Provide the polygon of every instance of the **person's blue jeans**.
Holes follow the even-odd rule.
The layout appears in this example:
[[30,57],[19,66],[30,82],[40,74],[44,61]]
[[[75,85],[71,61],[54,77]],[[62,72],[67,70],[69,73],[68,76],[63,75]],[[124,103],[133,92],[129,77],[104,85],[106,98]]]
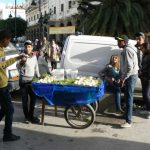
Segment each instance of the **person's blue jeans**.
[[138,76],[139,75],[131,75],[127,80],[126,78],[125,85],[125,91],[124,95],[125,93],[126,106],[127,110],[126,115],[126,122],[130,124],[132,121],[133,107],[133,98],[135,86]]
[[[33,91],[31,86],[31,82],[29,83],[24,83],[20,82],[20,85],[22,97],[22,105],[24,114],[26,119],[31,118],[33,117],[34,113],[34,109],[36,101],[36,96]],[[28,95],[30,96],[30,100],[29,101]]]
[[113,93],[115,95],[115,99],[116,111],[121,111],[122,110],[121,107],[121,88],[120,87],[115,85],[107,84],[106,87],[106,91],[109,92]]
[[0,121],[2,120],[5,115],[5,120],[4,135],[7,136],[8,136],[12,134],[12,124],[13,118],[14,108],[11,100],[12,100],[11,96],[9,92],[8,87],[3,87],[5,88],[0,88],[0,107],[1,105],[0,114]]

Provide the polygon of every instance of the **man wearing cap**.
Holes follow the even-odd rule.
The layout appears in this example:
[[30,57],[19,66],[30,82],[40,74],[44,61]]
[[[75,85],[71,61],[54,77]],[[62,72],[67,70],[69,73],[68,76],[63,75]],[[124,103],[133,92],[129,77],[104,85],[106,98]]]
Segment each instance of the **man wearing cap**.
[[120,126],[124,128],[128,127],[131,127],[132,120],[133,104],[133,95],[135,86],[138,76],[138,69],[139,71],[138,63],[137,52],[136,48],[128,43],[128,37],[125,35],[123,35],[119,37],[114,38],[118,41],[118,47],[123,49],[122,53],[121,54],[121,85],[125,87],[125,91],[126,105],[127,109],[126,116],[126,121],[125,123]]
[[[135,46],[137,49],[138,62],[139,66],[139,78],[141,79],[140,71],[142,66],[142,64],[141,66],[143,54],[141,48],[142,46],[145,42],[145,36],[143,32],[139,32],[135,34],[135,39],[137,42]],[[142,114],[146,114],[148,112],[144,110],[144,111],[139,112]],[[142,84],[142,79],[141,82]]]
[[[3,135],[4,133],[3,140],[4,142],[20,140],[20,136],[18,136],[12,133],[12,125],[14,109],[12,102],[12,100],[11,96],[9,92],[8,85],[8,79],[6,73],[6,68],[14,63],[18,60],[22,58],[23,56],[21,55],[13,58],[11,58],[5,61],[0,61],[0,108],[1,106],[0,113],[0,122],[5,116],[5,125]],[[2,29],[4,30],[0,30],[0,58],[4,56],[4,50],[3,48],[7,47],[11,39],[11,34],[8,30]]]
[[[40,77],[38,64],[37,59],[35,55],[34,56],[32,52],[33,48],[33,45],[31,41],[29,40],[28,40],[24,43],[25,51],[25,56],[22,60],[18,62],[17,67],[19,71],[20,76],[18,77],[20,78],[19,81],[22,97],[22,102],[23,110],[25,117],[25,121],[30,121],[32,123],[39,123],[39,119],[38,118],[34,116],[34,109],[36,101],[36,97],[33,91],[32,90],[31,84],[33,79],[35,75],[38,77]],[[28,94],[30,97],[30,102],[29,104]]]

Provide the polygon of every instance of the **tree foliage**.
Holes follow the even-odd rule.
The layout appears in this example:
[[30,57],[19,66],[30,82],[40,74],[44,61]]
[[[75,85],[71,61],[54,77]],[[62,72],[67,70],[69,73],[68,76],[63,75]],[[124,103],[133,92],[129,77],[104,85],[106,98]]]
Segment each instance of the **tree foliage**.
[[84,30],[86,34],[101,35],[107,35],[114,36],[122,34],[126,34],[132,37],[135,33],[140,31],[144,32],[148,32],[150,29],[150,0],[141,0],[143,1],[137,0],[96,0],[101,3],[98,5],[93,5],[93,7],[91,7],[91,5],[94,0],[80,0],[78,10],[80,10],[81,23],[82,29],[84,26]]
[[25,35],[25,33],[27,26],[27,22],[24,20],[20,18],[9,18],[5,20],[0,20],[0,28],[4,28],[9,29],[12,33],[13,37],[15,37],[15,32],[16,30],[16,35],[17,37]]

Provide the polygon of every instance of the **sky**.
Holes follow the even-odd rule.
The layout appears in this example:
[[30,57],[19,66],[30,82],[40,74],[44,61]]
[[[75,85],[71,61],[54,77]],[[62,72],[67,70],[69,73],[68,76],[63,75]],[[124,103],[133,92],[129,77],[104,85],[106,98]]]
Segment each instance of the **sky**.
[[[0,0],[0,3],[10,3],[14,4],[15,2],[15,0]],[[25,0],[16,0],[17,5],[18,4],[22,4],[20,3],[25,2]]]

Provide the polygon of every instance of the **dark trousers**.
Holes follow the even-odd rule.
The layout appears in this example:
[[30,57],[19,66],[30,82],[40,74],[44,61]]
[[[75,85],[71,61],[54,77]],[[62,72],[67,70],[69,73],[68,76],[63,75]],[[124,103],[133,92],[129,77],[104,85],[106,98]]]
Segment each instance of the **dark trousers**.
[[[30,117],[32,118],[34,114],[34,109],[36,101],[36,96],[33,91],[31,85],[31,83],[20,83],[21,92],[22,96],[22,104],[23,110],[25,117],[26,118],[30,118]],[[28,96],[30,96],[30,102],[28,97]]]
[[0,114],[0,121],[2,120],[5,115],[5,124],[4,131],[4,135],[6,135],[6,136],[11,134],[12,132],[12,124],[13,118],[14,108],[11,100],[12,100],[11,96],[9,92],[8,87],[3,87],[5,88],[0,88],[0,107],[1,105]]
[[142,91],[143,99],[146,105],[147,111],[150,111],[150,80],[146,79],[148,80],[143,80],[145,79],[141,80],[142,86]]

